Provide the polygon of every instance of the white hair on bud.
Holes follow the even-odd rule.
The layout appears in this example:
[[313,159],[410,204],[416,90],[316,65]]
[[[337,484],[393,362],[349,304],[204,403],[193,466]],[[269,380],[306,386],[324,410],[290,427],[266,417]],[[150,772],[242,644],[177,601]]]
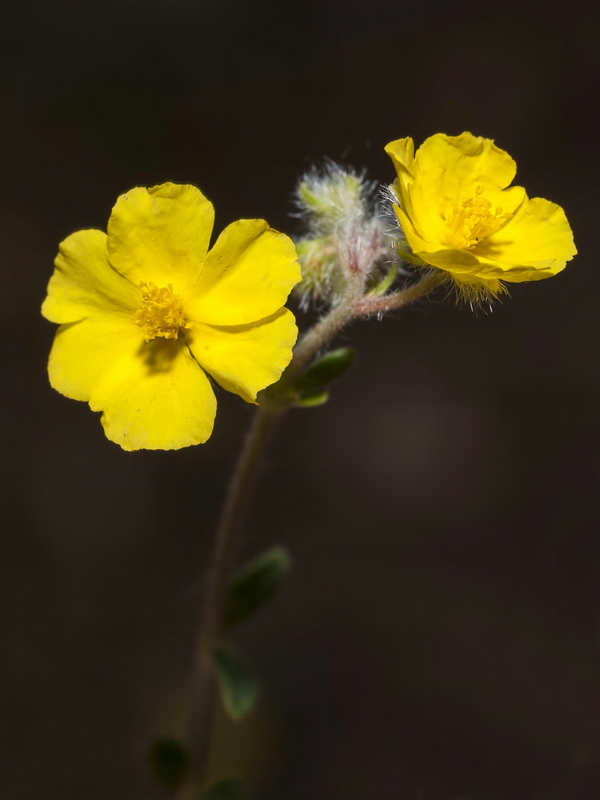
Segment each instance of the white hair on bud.
[[307,233],[296,242],[304,278],[296,289],[302,310],[307,308],[310,300],[334,305],[344,293],[346,285],[357,278],[363,281],[366,287],[376,289],[383,280],[388,287],[396,277],[399,259],[394,247],[398,237],[397,225],[393,233],[387,230],[392,217],[381,202],[378,182],[366,180],[365,173],[344,167],[328,159],[320,170],[313,166],[298,182],[295,192],[296,216],[305,220]]

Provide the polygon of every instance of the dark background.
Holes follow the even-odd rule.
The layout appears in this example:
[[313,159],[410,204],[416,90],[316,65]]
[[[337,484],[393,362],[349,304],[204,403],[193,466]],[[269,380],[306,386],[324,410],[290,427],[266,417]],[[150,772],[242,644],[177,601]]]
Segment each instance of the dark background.
[[49,389],[44,367],[55,328],[38,315],[58,242],[76,228],[105,226],[116,196],[131,187],[172,180],[197,184],[217,206],[217,230],[238,217],[265,217],[277,228],[297,233],[290,197],[299,174],[327,156],[368,170],[369,177],[388,183],[394,174],[382,147],[394,138],[466,131],[493,138],[518,161],[518,184],[565,207],[580,254],[558,278],[515,286],[490,315],[457,308],[440,297],[381,322],[358,322],[338,340],[358,347],[357,363],[323,408],[289,414],[272,446],[249,520],[244,555],[284,542],[295,557],[292,576],[279,600],[253,620],[236,639],[266,684],[261,708],[248,722],[222,730],[214,772],[249,778],[265,800],[590,800],[600,797],[598,466],[598,162],[597,20],[587,3],[516,2],[270,2],[266,0],[23,2],[4,6],[0,45],[2,191],[0,195],[2,378],[2,611],[0,787],[1,800],[156,800],[167,796],[147,778],[143,755],[152,736],[180,731],[204,566],[225,483],[253,409],[220,390],[216,430],[206,445],[173,453],[124,453],[104,438],[97,414]]

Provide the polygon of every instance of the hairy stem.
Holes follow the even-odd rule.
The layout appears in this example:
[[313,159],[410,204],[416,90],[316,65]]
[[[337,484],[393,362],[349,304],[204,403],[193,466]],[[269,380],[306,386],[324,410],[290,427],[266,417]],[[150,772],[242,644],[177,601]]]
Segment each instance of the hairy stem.
[[355,305],[354,309],[356,316],[366,316],[375,313],[382,313],[403,307],[426,295],[439,285],[440,278],[437,272],[427,272],[416,282],[403,289],[388,295],[380,296],[365,296]]
[[189,727],[189,745],[194,767],[193,782],[184,788],[181,800],[197,800],[206,775],[216,701],[217,687],[212,661],[212,650],[221,628],[228,587],[238,548],[242,517],[253,488],[262,457],[276,423],[291,401],[286,399],[286,391],[319,351],[329,343],[342,328],[354,318],[402,306],[428,293],[435,285],[435,279],[428,273],[417,283],[388,297],[370,297],[363,294],[364,280],[349,286],[345,296],[318,322],[303,335],[295,349],[293,358],[272,399],[265,396],[258,408],[231,480],[216,533],[213,555],[207,576],[202,625],[198,642],[192,688]]
[[216,702],[216,681],[212,661],[212,650],[222,626],[222,620],[229,582],[237,551],[241,518],[252,490],[262,455],[280,413],[279,409],[272,406],[258,406],[231,480],[216,532],[211,564],[207,572],[206,590],[201,631],[197,645],[195,668],[193,678],[188,736],[191,753],[195,769],[195,785],[191,794],[182,796],[186,799],[200,796],[196,793],[204,780],[209,755],[212,727]]
[[[212,649],[221,629],[227,590],[238,547],[241,520],[254,484],[263,453],[277,421],[288,406],[266,400],[258,407],[231,480],[216,532],[213,554],[207,576],[202,626],[198,641],[191,696],[188,738],[195,771],[193,785],[185,787],[181,800],[190,800],[197,797],[206,775],[216,701],[217,686],[212,661]],[[288,386],[318,351],[352,318],[352,302],[341,302],[304,335],[296,347],[293,359],[286,373],[285,382]]]
[[353,298],[346,298],[330,310],[328,314],[316,323],[313,328],[309,329],[300,340],[295,350],[293,359],[286,371],[278,387],[287,388],[324,346],[329,343],[342,328],[355,317]]

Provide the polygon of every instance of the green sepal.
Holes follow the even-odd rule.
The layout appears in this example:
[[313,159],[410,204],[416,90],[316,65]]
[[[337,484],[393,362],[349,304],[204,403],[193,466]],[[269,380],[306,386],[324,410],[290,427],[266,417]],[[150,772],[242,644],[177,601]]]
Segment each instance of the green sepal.
[[295,407],[303,408],[316,407],[323,405],[329,400],[329,392],[325,391],[321,392],[317,391],[317,392],[299,397],[294,403]]
[[257,681],[244,660],[237,652],[223,646],[218,646],[213,649],[213,662],[216,670],[222,703],[229,716],[235,720],[239,720],[252,710],[258,697],[259,689]]
[[203,796],[203,800],[251,800],[251,794],[248,788],[242,784],[236,781],[222,781],[214,786]]
[[230,584],[224,616],[224,625],[233,626],[250,616],[267,602],[278,590],[289,571],[290,565],[290,558],[286,550],[280,547],[275,547],[267,551],[258,558],[242,568],[234,577]]
[[294,383],[292,390],[301,398],[311,395],[342,374],[349,368],[354,359],[355,352],[353,348],[340,348],[326,353],[311,364]]
[[187,751],[183,745],[177,740],[165,737],[152,742],[148,755],[150,769],[157,780],[164,786],[171,789],[177,789],[183,785],[190,771],[191,761]]
[[398,264],[393,264],[383,278],[369,291],[368,296],[379,296],[384,294],[392,285],[398,274]]

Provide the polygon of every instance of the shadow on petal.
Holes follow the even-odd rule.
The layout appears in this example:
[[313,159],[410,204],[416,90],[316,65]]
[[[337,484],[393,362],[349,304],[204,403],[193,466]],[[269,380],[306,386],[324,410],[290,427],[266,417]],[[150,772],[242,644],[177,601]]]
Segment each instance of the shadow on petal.
[[148,342],[144,342],[140,348],[137,355],[141,357],[147,369],[149,374],[164,373],[171,370],[177,357],[186,345],[183,339],[169,339],[158,337]]

